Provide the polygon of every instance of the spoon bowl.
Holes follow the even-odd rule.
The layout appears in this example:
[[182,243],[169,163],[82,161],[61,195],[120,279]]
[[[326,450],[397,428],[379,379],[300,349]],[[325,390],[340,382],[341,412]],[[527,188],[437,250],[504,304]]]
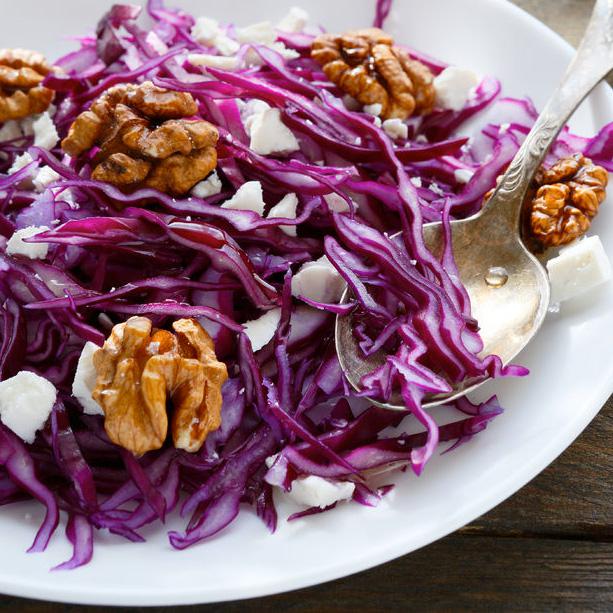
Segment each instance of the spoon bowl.
[[[499,217],[491,212],[495,209],[488,206],[478,215],[462,220],[454,221],[450,224],[454,256],[462,282],[469,295],[473,315],[479,324],[479,332],[484,345],[478,357],[496,354],[507,365],[536,333],[547,313],[550,291],[547,273],[535,256],[530,253],[516,233],[510,233],[505,223],[501,225]],[[353,317],[349,315],[337,317],[336,338],[339,360],[349,382],[358,391],[361,378],[385,362],[386,352],[380,351],[366,357],[362,355],[353,331]],[[425,396],[423,407],[429,407],[453,400],[478,387],[484,380],[468,380],[457,383],[449,394]],[[439,257],[443,248],[442,223],[424,224],[424,241],[431,252]],[[400,395],[394,395],[388,404],[370,399],[373,403],[390,409],[405,410]],[[352,297],[350,290],[346,290],[341,302],[348,302]]]
[[[613,68],[613,0],[597,0],[589,24],[576,54],[560,84],[537,119],[492,195],[479,213],[469,218],[450,222],[453,254],[461,280],[470,298],[473,316],[478,323],[483,346],[478,357],[497,355],[506,366],[536,334],[546,315],[550,294],[548,276],[542,265],[526,247],[521,239],[520,222],[523,204],[534,175],[563,126],[586,96]],[[368,356],[362,353],[353,330],[353,317],[351,313],[336,316],[336,345],[339,362],[349,383],[359,392],[363,377],[383,364],[387,357],[383,350]],[[429,407],[448,402],[483,384],[484,379],[462,381],[452,386],[450,393],[424,397],[423,407]],[[442,223],[433,223],[422,226],[425,245],[435,256],[440,256],[444,244]],[[406,410],[398,394],[385,403],[369,398],[373,404],[393,410]],[[348,288],[341,299],[347,303],[352,297]]]

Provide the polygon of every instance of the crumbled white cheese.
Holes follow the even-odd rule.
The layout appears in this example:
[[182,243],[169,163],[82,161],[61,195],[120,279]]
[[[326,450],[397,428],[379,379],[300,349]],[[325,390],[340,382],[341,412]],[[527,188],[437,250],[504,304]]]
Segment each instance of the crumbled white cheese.
[[26,152],[15,158],[14,162],[8,172],[8,174],[13,174],[20,170],[32,162],[33,162],[33,159],[29,153]]
[[43,259],[47,256],[49,243],[39,242],[41,243],[28,243],[23,240],[37,235],[50,229],[46,226],[30,226],[19,230],[16,230],[8,241],[6,247],[6,253],[10,255],[22,255],[32,259]]
[[401,120],[397,118],[387,119],[388,120],[383,121],[382,126],[387,135],[394,139],[400,138],[405,139],[408,137],[408,126]]
[[270,21],[263,21],[241,28],[237,28],[236,33],[237,40],[241,43],[250,43],[270,45],[276,40],[276,33]]
[[14,120],[10,120],[5,122],[0,129],[0,142],[11,141],[22,137],[23,134],[19,122]]
[[411,177],[410,180],[412,184],[416,187],[421,188],[422,186],[422,181],[421,177]]
[[56,146],[59,140],[59,136],[55,126],[48,112],[45,112],[36,119],[33,124],[34,137],[34,145],[41,148],[49,150]]
[[250,340],[252,345],[253,351],[257,351],[266,345],[273,337],[277,329],[281,316],[281,308],[274,308],[265,313],[257,319],[248,321],[243,324],[246,334]]
[[471,70],[455,66],[449,66],[436,76],[433,82],[436,94],[436,104],[441,108],[457,111],[463,108],[468,100],[471,92],[479,84],[479,78],[477,74]]
[[57,188],[53,191],[55,191],[57,200],[65,202],[69,205],[71,209],[79,210],[79,205],[76,201],[74,193],[70,188]]
[[340,213],[349,211],[350,207],[346,200],[342,198],[339,194],[333,192],[322,196],[331,211]]
[[[284,60],[292,60],[300,57],[300,53],[293,49],[287,48],[283,42],[278,41],[265,46],[280,54]],[[247,51],[244,56],[245,63],[249,66],[261,66],[265,63],[257,51],[251,46]]]
[[239,210],[248,210],[256,212],[258,215],[263,216],[265,204],[263,199],[262,186],[259,181],[249,181],[240,186],[233,197],[223,203],[220,207],[225,208]]
[[313,475],[296,478],[291,484],[291,489],[286,495],[297,504],[309,507],[318,507],[323,509],[337,502],[350,499],[352,497],[355,487],[354,483],[347,481],[339,481],[327,479]]
[[468,169],[463,168],[459,168],[454,170],[454,176],[455,180],[459,183],[467,183],[471,180],[474,175],[474,172]]
[[265,463],[267,467],[267,468],[271,468],[272,466],[276,461],[279,456],[279,454],[277,453],[270,456],[269,456],[265,459]]
[[240,48],[240,44],[235,40],[231,38],[224,34],[220,34],[215,38],[214,45],[217,50],[224,56],[232,56],[236,54]]
[[376,117],[380,116],[381,113],[383,108],[381,104],[379,103],[373,103],[375,104],[365,105],[362,110],[366,113]]
[[292,295],[296,297],[304,297],[317,302],[328,303],[338,303],[342,295],[345,288],[345,282],[325,255],[315,261],[305,263],[292,279]]
[[94,342],[87,342],[83,348],[82,352],[79,358],[72,386],[72,394],[82,405],[84,413],[90,415],[103,415],[104,413],[101,407],[91,396],[96,384],[97,374],[93,361],[93,355],[99,348]]
[[46,379],[31,372],[21,371],[14,376],[1,382],[0,383],[0,419],[4,425],[28,443],[33,443],[37,431],[43,428],[50,414],[56,399],[57,391],[53,384]]
[[[294,193],[289,193],[284,196],[280,202],[271,208],[268,214],[267,218],[282,218],[295,219],[298,202],[298,196]],[[297,230],[295,225],[280,225],[279,228],[286,234],[290,236],[297,236]]]
[[279,53],[285,60],[291,60],[296,59],[300,57],[300,53],[293,49],[288,48],[283,42],[278,41],[273,43],[268,47]]
[[48,166],[44,166],[39,169],[33,180],[34,187],[38,192],[42,192],[52,183],[60,179],[60,175],[54,170]]
[[251,99],[246,102],[240,101],[241,103],[239,106],[240,113],[246,128],[249,134],[251,125],[250,120],[256,115],[262,113],[271,108],[269,104],[262,100],[258,99]]
[[235,56],[224,56],[199,53],[192,53],[187,56],[188,61],[195,66],[200,66],[216,68],[231,71],[238,69],[240,65],[239,59]]
[[429,188],[430,191],[439,196],[443,196],[446,194],[445,193],[442,189],[437,183],[433,181],[430,185]]
[[198,198],[205,198],[219,194],[222,190],[222,183],[216,171],[213,171],[208,177],[194,186],[191,191],[192,195]]
[[257,153],[264,155],[275,153],[288,153],[299,150],[300,146],[297,139],[288,127],[282,122],[280,110],[276,108],[270,108],[261,113],[256,114],[250,123],[250,148]]
[[213,45],[217,37],[222,33],[217,20],[206,17],[198,17],[196,20],[194,25],[191,30],[191,36],[198,42],[205,45]]
[[547,269],[551,285],[551,302],[555,304],[579,296],[611,279],[611,265],[603,246],[598,236],[592,236],[581,240],[577,241],[562,249],[557,257],[553,258],[547,262]]
[[297,7],[291,7],[289,11],[277,24],[277,29],[287,32],[296,33],[302,32],[307,23],[308,23],[309,17],[308,13],[304,9]]

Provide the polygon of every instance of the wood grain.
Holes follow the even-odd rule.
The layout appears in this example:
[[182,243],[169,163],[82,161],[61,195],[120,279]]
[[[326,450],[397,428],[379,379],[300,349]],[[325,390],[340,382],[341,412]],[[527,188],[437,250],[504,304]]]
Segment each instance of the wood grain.
[[[484,516],[457,533],[423,549],[371,570],[315,587],[280,595],[240,602],[180,608],[187,612],[221,613],[289,611],[299,613],[334,611],[342,612],[417,611],[557,611],[613,612],[613,456],[610,449],[613,438],[613,397],[588,428],[564,454],[522,490]],[[591,10],[592,0],[515,0],[516,4],[527,10],[575,44],[579,41]],[[0,613],[101,613],[109,608],[56,604],[0,596]],[[139,608],[131,610],[158,613],[170,613],[179,607],[164,607],[153,609]]]
[[[421,611],[441,612],[448,611],[520,611],[593,612],[613,610],[613,594],[610,589],[613,578],[613,544],[549,539],[536,539],[451,536],[429,547],[377,568],[345,579],[285,594],[247,601],[179,608],[182,612],[229,613],[290,611],[294,613],[338,612]],[[14,599],[6,599],[0,611],[18,611],[22,613],[102,613],[109,608],[59,605]],[[154,609],[132,609],[159,613],[172,613],[178,607],[162,607]]]

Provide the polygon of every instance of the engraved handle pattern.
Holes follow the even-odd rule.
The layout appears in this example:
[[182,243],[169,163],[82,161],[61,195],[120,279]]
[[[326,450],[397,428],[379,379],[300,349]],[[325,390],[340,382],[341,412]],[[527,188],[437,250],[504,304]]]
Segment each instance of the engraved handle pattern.
[[518,226],[522,203],[534,174],[542,162],[549,148],[566,122],[587,95],[613,68],[613,0],[597,0],[591,19],[577,52],[562,80],[514,158],[491,199],[487,203],[486,208],[507,219],[514,231]]

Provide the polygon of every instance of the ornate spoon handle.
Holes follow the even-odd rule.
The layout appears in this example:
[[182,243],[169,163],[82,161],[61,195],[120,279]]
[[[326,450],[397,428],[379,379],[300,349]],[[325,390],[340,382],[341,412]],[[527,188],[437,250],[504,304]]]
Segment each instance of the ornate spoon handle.
[[496,191],[486,205],[486,210],[492,212],[496,208],[496,215],[506,218],[514,231],[518,226],[523,200],[534,174],[542,162],[549,148],[563,127],[579,105],[590,92],[613,68],[613,0],[597,0],[589,24],[575,56],[568,68],[560,84],[551,97],[505,173]]

